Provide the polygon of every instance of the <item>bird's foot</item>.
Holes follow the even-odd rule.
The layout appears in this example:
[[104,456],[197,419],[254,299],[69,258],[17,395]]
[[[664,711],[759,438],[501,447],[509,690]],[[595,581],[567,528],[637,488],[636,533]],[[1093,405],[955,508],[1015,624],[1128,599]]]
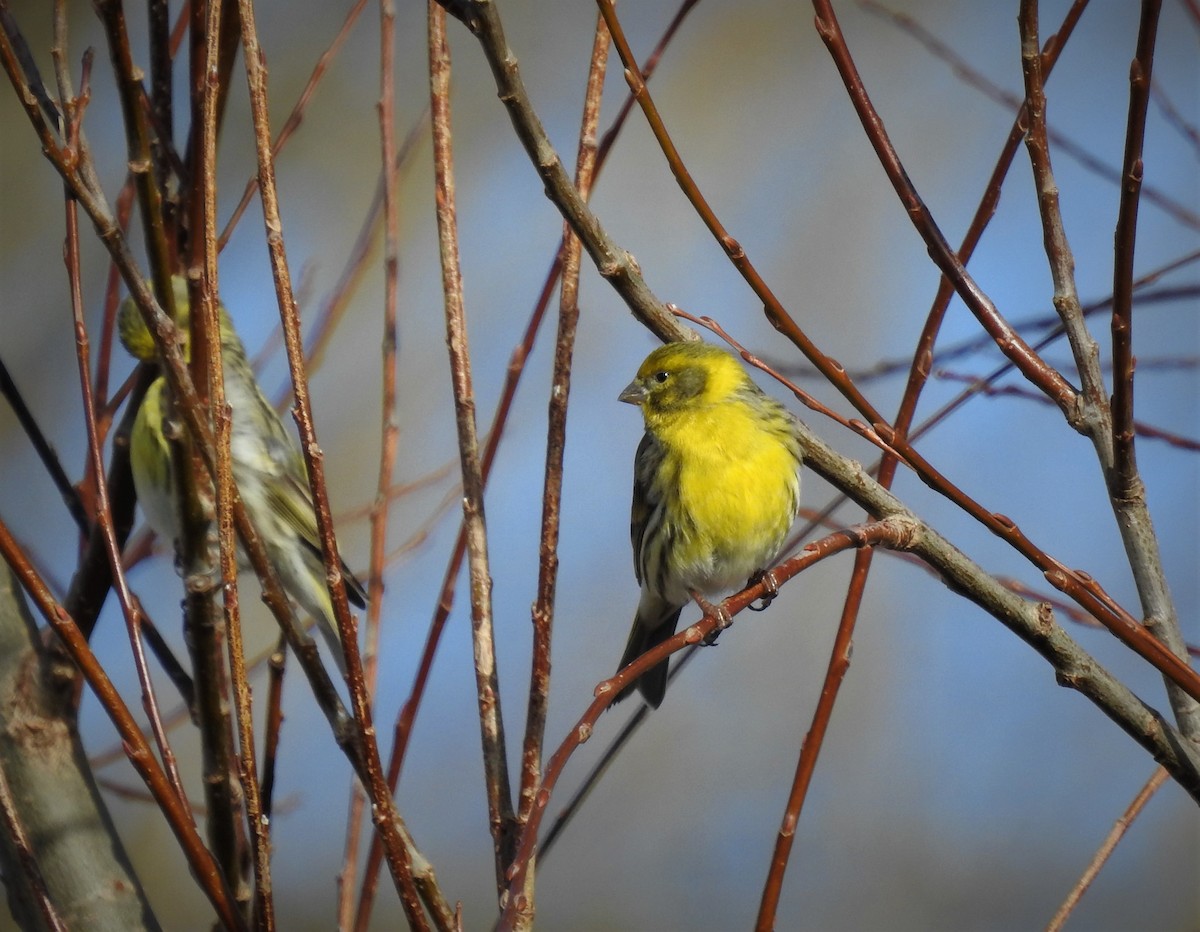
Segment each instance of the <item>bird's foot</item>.
[[705,615],[713,617],[716,621],[716,627],[700,642],[704,646],[710,646],[714,645],[721,632],[732,624],[732,618],[722,605],[711,603],[696,591],[690,591],[693,599]]
[[771,571],[759,571],[749,578],[747,588],[754,585],[763,584],[763,594],[758,604],[751,604],[746,607],[750,610],[757,612],[765,611],[773,601],[778,594],[778,583]]

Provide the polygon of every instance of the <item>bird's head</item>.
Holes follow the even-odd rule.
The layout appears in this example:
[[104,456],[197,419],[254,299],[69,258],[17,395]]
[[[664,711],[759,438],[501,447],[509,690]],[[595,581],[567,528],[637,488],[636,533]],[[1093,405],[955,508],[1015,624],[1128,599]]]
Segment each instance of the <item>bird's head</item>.
[[751,383],[741,363],[727,351],[703,342],[676,342],[666,344],[653,351],[642,364],[635,379],[618,395],[619,400],[640,406],[647,421],[722,402]]
[[[126,350],[136,359],[147,362],[156,360],[156,346],[143,317],[132,297],[126,297],[119,309],[117,323],[119,337]],[[188,290],[186,278],[175,274],[172,278],[173,296],[177,316],[176,323],[181,352],[185,360],[190,361],[190,320]],[[222,344],[238,338],[225,308],[222,304],[219,308],[221,333]]]

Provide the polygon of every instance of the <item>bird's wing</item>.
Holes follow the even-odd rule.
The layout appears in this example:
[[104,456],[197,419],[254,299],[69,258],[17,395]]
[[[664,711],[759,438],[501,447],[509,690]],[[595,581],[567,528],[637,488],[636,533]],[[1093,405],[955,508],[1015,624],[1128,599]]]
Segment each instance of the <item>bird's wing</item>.
[[635,456],[633,490],[630,528],[635,574],[639,586],[643,581],[643,568],[642,549],[646,530],[656,506],[653,477],[661,458],[661,451],[658,443],[648,431],[643,436]]

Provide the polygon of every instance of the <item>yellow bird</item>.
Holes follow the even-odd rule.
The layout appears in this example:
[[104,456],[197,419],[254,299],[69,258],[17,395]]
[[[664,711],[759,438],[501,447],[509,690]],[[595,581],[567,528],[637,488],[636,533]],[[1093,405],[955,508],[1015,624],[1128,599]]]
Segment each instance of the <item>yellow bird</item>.
[[[639,606],[618,670],[674,634],[681,610],[696,595],[714,595],[736,590],[769,566],[783,545],[799,507],[801,454],[794,415],[755,386],[738,359],[718,347],[698,342],[667,343],[650,354],[618,399],[641,407],[646,429],[635,456],[631,532],[636,577],[641,587]],[[621,692],[615,701],[620,701],[636,686],[650,707],[658,708],[666,692],[668,665],[666,659]]]
[[[231,409],[231,455],[233,476],[243,502],[287,593],[318,623],[344,675],[345,663],[326,578],[306,468],[297,441],[289,434],[257,383],[242,343],[224,306],[219,306],[220,337],[226,397]],[[151,528],[174,544],[178,537],[177,490],[170,447],[164,431],[169,386],[162,375],[149,388],[135,420],[131,438],[131,466],[136,492]],[[156,347],[133,299],[125,299],[119,311],[118,328],[121,341],[130,354],[141,361],[155,361]],[[189,310],[186,280],[176,275],[173,282],[178,328],[185,358],[189,358]],[[341,568],[349,601],[362,609],[367,599],[361,584],[344,563]]]

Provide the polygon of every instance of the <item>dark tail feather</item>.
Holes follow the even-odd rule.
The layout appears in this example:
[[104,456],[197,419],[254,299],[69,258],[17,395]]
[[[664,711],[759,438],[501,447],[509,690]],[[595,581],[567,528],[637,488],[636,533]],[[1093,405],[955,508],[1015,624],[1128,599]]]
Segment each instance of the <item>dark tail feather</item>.
[[348,601],[360,609],[365,609],[367,605],[366,589],[343,560],[341,568]]
[[[654,628],[646,626],[639,616],[635,620],[626,647],[618,668],[622,669],[647,651],[662,643],[674,634],[682,606],[667,613]],[[664,659],[622,690],[617,696],[613,703],[622,701],[636,688],[651,707],[657,709],[665,697],[669,669],[668,660]]]

